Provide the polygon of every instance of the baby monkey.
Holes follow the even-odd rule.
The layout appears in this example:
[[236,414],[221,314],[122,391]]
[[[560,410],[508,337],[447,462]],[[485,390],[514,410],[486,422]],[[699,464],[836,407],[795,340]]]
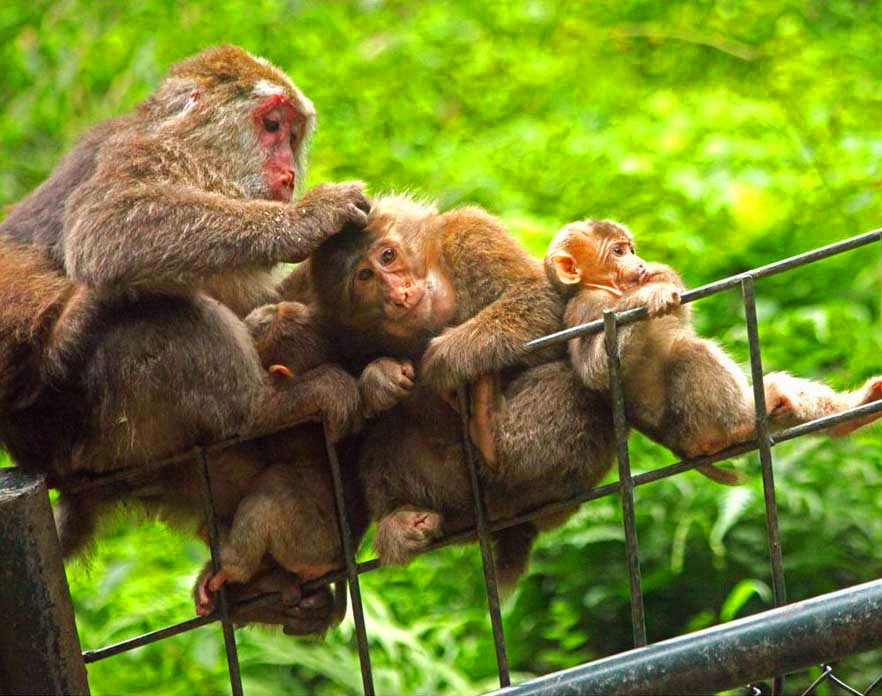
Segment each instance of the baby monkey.
[[[551,243],[545,258],[546,271],[552,284],[569,299],[564,322],[570,327],[601,318],[605,309],[621,311],[646,305],[650,319],[619,328],[619,350],[626,412],[629,424],[684,458],[713,454],[754,436],[755,420],[753,392],[739,366],[713,341],[697,336],[691,323],[689,307],[681,305],[682,282],[676,271],[662,264],[646,262],[636,255],[633,234],[621,224],[608,220],[590,220],[571,223],[560,230]],[[773,427],[786,427],[882,399],[882,377],[871,378],[858,391],[839,393],[824,384],[774,372],[764,379],[766,405]],[[572,339],[569,346],[572,365],[588,388],[603,389],[609,388],[608,361],[603,333]],[[881,412],[835,427],[832,434],[841,435],[882,416]],[[704,466],[701,472],[723,483],[733,483],[730,473]]]
[[[264,438],[255,445],[266,467],[241,487],[248,489],[238,504],[228,530],[223,530],[218,573],[203,573],[196,590],[196,606],[198,614],[205,615],[213,610],[215,592],[226,583],[243,583],[252,579],[262,566],[268,553],[283,568],[296,574],[301,582],[315,579],[344,565],[343,550],[338,528],[332,481],[320,426],[306,424],[293,431],[286,431]],[[307,305],[296,302],[283,302],[254,309],[245,320],[262,364],[280,384],[330,361],[330,351],[326,337],[319,330]],[[341,416],[330,420],[348,423],[344,432],[328,431],[331,441],[336,442],[361,428],[364,419],[392,407],[408,393],[413,385],[414,371],[409,361],[379,358],[367,365],[362,372],[355,392],[355,383],[341,383],[335,404],[324,404],[325,408],[344,408],[355,415],[345,419]],[[355,537],[359,540],[367,525],[355,476],[345,476],[346,498],[355,508],[350,510]]]

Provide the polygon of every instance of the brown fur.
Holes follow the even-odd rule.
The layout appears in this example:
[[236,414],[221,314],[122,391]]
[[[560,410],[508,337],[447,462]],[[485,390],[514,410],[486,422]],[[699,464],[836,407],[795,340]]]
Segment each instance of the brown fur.
[[[30,307],[50,307],[35,336],[51,325],[63,328],[79,317],[86,329],[60,352],[71,364],[51,383],[44,376],[55,369],[38,339],[31,343],[27,371],[35,377],[26,400],[0,407],[2,441],[22,467],[47,472],[62,492],[58,514],[66,553],[89,538],[94,517],[116,499],[114,495],[78,494],[66,482],[73,474],[88,475],[121,467],[137,471],[147,462],[234,434],[259,433],[299,420],[316,420],[323,412],[337,437],[346,432],[360,415],[355,381],[338,367],[320,367],[283,386],[270,382],[241,317],[255,307],[277,297],[270,274],[278,262],[302,260],[322,241],[345,226],[363,224],[367,207],[359,182],[318,186],[290,205],[293,184],[302,182],[306,145],[314,120],[314,108],[281,71],[237,47],[208,49],[174,67],[152,95],[131,114],[98,125],[65,157],[45,183],[12,210],[0,227],[0,236],[32,246],[42,254],[42,267],[27,273],[36,280],[31,288],[11,284],[4,273],[1,292],[29,296]],[[132,494],[153,508],[192,521],[202,513],[195,493],[180,499],[167,487],[170,477],[158,476],[145,494],[143,486]],[[32,332],[32,317],[6,305],[0,307],[0,325],[16,327],[10,335]],[[232,472],[262,470],[257,453],[247,449],[228,454]],[[180,489],[190,491],[198,469],[182,463]],[[236,506],[242,489],[233,484],[227,494]],[[3,392],[19,388],[4,378]]]

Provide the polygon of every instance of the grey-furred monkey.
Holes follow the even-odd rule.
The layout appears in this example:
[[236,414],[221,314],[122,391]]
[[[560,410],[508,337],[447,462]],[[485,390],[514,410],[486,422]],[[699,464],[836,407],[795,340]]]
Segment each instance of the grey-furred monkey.
[[[605,309],[624,310],[646,305],[650,319],[622,327],[618,332],[627,419],[635,427],[684,458],[712,454],[755,436],[754,394],[740,368],[715,342],[698,336],[692,327],[688,307],[680,304],[683,282],[669,266],[646,262],[636,255],[633,234],[625,227],[609,220],[588,220],[569,224],[560,230],[551,243],[545,259],[548,277],[569,300],[564,321],[570,327],[600,318]],[[823,384],[781,373],[771,373],[764,379],[766,406],[774,427],[793,425],[882,398],[882,378],[872,378],[859,390],[840,394]],[[573,366],[587,386],[598,390],[609,387],[608,362],[603,333],[570,340],[570,354]],[[876,414],[836,428],[835,434],[843,434],[882,415]]]
[[[70,285],[54,298],[59,314],[46,315],[51,334],[61,327],[65,341],[53,341],[52,370],[44,369],[41,355],[30,353],[34,374],[46,388],[34,388],[28,398],[0,406],[0,440],[21,467],[46,473],[61,492],[58,513],[61,542],[69,555],[90,538],[97,514],[119,497],[96,493],[78,494],[64,484],[73,475],[87,475],[122,467],[136,471],[148,462],[235,434],[260,433],[294,421],[327,418],[334,438],[346,434],[360,414],[354,379],[337,367],[323,365],[281,385],[273,383],[262,366],[242,317],[253,308],[278,298],[270,273],[278,263],[300,261],[345,225],[364,225],[368,207],[359,182],[319,185],[291,204],[296,185],[302,183],[307,141],[315,120],[315,108],[281,70],[235,46],[208,49],[175,65],[153,94],[129,114],[104,122],[88,132],[38,189],[16,206],[0,226],[0,235],[39,251],[49,266],[41,270],[48,285]],[[137,496],[151,507],[192,523],[202,513],[199,499],[190,495],[197,465],[182,464],[171,474],[144,478]],[[219,457],[219,479],[248,482],[256,453],[248,448]],[[242,487],[235,483],[221,505],[221,516],[235,508]],[[4,305],[0,325],[31,321]]]

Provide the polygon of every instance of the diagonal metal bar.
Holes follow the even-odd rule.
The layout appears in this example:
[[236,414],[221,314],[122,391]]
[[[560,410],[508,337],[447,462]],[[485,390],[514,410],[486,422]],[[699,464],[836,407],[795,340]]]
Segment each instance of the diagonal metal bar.
[[[681,297],[681,303],[685,304],[740,285],[745,277],[761,278],[777,274],[818,260],[849,251],[882,239],[882,227],[862,234],[739,274],[684,292]],[[597,320],[573,327],[527,342],[524,346],[527,350],[535,350],[551,345],[563,343],[573,338],[601,332],[604,328],[603,320]],[[645,306],[621,312],[618,316],[618,325],[623,326],[648,317]]]
[[644,606],[642,593],[638,543],[634,507],[634,485],[630,468],[628,441],[628,427],[626,419],[624,394],[621,379],[621,369],[619,357],[617,325],[615,311],[605,309],[603,317],[605,332],[606,349],[608,357],[610,391],[612,404],[619,476],[619,490],[621,494],[629,582],[632,626],[635,648],[647,644]]
[[346,568],[346,573],[353,610],[353,614],[363,686],[365,696],[371,696],[375,693],[367,634],[360,588],[350,521],[348,513],[341,469],[335,446],[333,445],[329,436],[327,421],[323,419],[324,437],[327,455],[332,474],[336,506]]
[[[86,662],[94,662],[219,620],[220,615],[216,612],[204,617],[197,617],[174,624],[104,647],[83,652]],[[619,493],[619,483],[615,482],[594,488],[567,499],[547,504],[511,517],[490,522],[487,527],[491,533],[545,516],[558,513],[586,502]],[[634,487],[650,484],[695,468],[745,454],[757,450],[758,446],[756,439],[737,444],[717,454],[682,461],[632,476]],[[823,417],[773,434],[773,445],[825,429],[845,421],[882,411],[882,400],[830,416]],[[420,553],[427,552],[453,544],[476,540],[476,529],[471,529],[439,539]],[[336,571],[305,583],[303,588],[310,591],[337,581],[346,580],[346,571]],[[252,608],[275,602],[279,597],[278,593],[267,593],[235,604],[240,608]],[[380,568],[378,559],[371,559],[357,564],[357,570],[360,574]]]
[[480,547],[490,616],[496,654],[499,681],[502,688],[511,684],[508,666],[506,646],[503,627],[495,566],[490,547],[488,519],[485,497],[477,469],[476,459],[469,433],[470,410],[467,387],[463,386],[458,389],[458,400],[461,418],[461,431],[462,445],[471,480],[476,518],[476,529]]
[[[234,628],[230,620],[229,606],[226,589],[223,585],[218,591],[219,615],[221,620],[231,687],[233,696],[242,696],[243,693]],[[214,501],[207,456],[205,452],[200,451],[203,501],[205,525],[209,538],[209,543],[212,567],[216,574],[220,568],[220,543]]]

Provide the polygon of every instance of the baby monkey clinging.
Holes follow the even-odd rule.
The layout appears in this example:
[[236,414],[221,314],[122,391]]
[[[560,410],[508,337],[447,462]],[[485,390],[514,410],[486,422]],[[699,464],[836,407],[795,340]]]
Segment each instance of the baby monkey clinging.
[[[550,280],[569,300],[564,321],[570,327],[601,318],[605,309],[620,311],[646,305],[650,319],[619,328],[619,349],[626,413],[630,424],[682,457],[706,456],[753,437],[755,424],[753,394],[741,369],[715,342],[698,336],[691,325],[689,307],[681,305],[682,280],[672,268],[661,264],[646,262],[636,255],[633,234],[621,224],[605,220],[589,220],[568,224],[553,238],[544,262]],[[861,389],[840,394],[824,384],[775,372],[765,378],[765,403],[773,425],[786,426],[829,415],[882,398],[882,377],[871,378]],[[603,333],[572,339],[569,348],[573,366],[587,387],[606,390],[609,384],[607,353]],[[843,434],[882,415],[878,414],[845,424],[833,433]],[[730,473],[704,467],[701,472],[724,483],[732,483]]]

